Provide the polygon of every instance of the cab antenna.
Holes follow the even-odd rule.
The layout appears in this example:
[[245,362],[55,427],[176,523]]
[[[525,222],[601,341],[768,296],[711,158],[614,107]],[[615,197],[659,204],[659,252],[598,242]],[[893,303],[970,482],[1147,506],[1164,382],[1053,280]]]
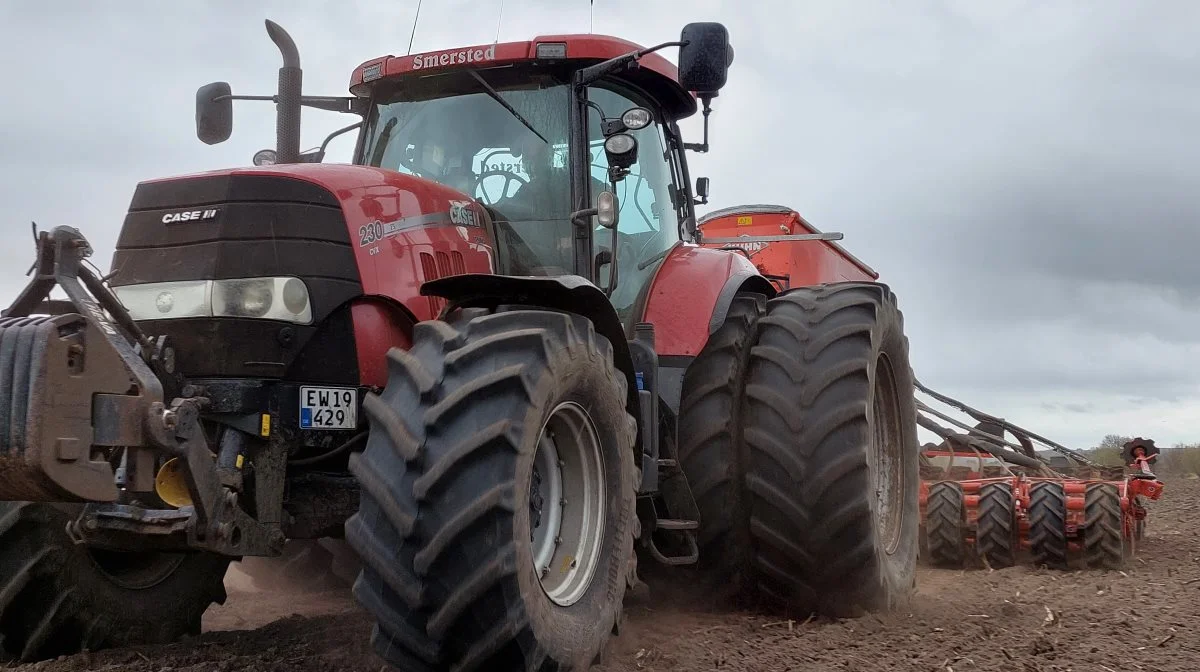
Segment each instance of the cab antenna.
[[501,0],[500,4],[500,8],[494,41],[494,43],[498,43],[499,34],[502,20],[503,16],[504,4],[504,0]]
[[422,0],[418,0],[416,11],[414,18],[414,22],[410,36],[407,55],[411,55],[412,46],[419,19],[419,16]]

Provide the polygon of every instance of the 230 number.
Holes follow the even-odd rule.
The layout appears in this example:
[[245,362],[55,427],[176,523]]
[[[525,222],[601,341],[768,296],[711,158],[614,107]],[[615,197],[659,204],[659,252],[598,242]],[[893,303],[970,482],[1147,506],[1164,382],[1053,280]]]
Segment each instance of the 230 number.
[[383,239],[383,226],[381,222],[376,221],[362,226],[361,225],[358,231],[360,238],[360,246],[366,246]]

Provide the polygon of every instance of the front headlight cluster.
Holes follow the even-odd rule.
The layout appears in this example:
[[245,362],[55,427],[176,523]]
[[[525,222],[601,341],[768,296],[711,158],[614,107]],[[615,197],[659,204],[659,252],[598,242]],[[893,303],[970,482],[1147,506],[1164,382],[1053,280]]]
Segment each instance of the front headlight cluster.
[[303,280],[293,277],[161,282],[114,287],[113,291],[135,320],[155,320],[203,317],[234,317],[279,320],[303,324],[312,323],[312,310],[308,290]]

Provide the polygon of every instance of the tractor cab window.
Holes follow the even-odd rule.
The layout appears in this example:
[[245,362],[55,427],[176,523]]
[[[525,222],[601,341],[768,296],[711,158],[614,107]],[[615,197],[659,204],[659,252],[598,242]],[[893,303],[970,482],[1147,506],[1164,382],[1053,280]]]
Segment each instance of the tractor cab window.
[[[671,196],[676,187],[669,143],[659,119],[642,129],[627,131],[639,142],[637,160],[615,190],[619,205],[617,265],[617,286],[612,296],[615,307],[623,315],[631,309],[639,294],[651,279],[664,252],[680,240],[679,225],[680,219]],[[588,130],[592,181],[592,203],[599,190],[612,187],[608,178],[609,166],[603,146],[602,120],[599,109],[609,118],[618,118],[628,109],[640,106],[654,108],[599,84],[589,90],[589,99],[595,106],[589,106]],[[594,236],[596,252],[610,247],[611,231],[597,226]],[[599,280],[602,285],[607,285],[609,271],[606,265]]]
[[[551,275],[575,272],[569,215],[572,203],[567,157],[569,86],[559,76],[493,68],[474,72],[458,71],[430,77],[413,77],[379,85],[368,122],[361,163],[411,175],[443,184],[488,207],[496,224],[498,273],[520,275]],[[488,91],[489,85],[504,102],[497,101]]]

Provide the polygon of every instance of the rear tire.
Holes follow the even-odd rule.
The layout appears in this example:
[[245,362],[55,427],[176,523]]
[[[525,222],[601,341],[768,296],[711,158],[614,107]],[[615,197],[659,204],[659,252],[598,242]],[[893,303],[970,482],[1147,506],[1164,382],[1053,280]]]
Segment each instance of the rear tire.
[[815,613],[843,617],[891,606],[908,598],[913,589],[918,541],[919,506],[918,451],[914,387],[902,317],[891,291],[883,284],[850,282],[793,289],[769,301],[750,354],[742,411],[745,474],[739,524],[748,531],[749,576],[760,593],[798,613]]
[[994,569],[1006,568],[1015,565],[1018,545],[1018,522],[1016,516],[1015,500],[1011,484],[1007,482],[997,482],[984,485],[980,491],[976,529],[976,553],[990,567]]
[[1030,490],[1029,527],[1031,550],[1034,563],[1039,566],[1043,565],[1052,569],[1065,570],[1069,569],[1068,548],[1066,533],[1066,515],[1067,511],[1065,491],[1062,483],[1055,481],[1041,481],[1033,484]]
[[1127,544],[1124,535],[1123,517],[1119,492],[1116,486],[1110,483],[1096,483],[1087,486],[1085,493],[1085,512],[1084,553],[1086,565],[1090,568],[1111,569],[1122,569],[1125,564]]
[[926,525],[929,563],[933,566],[944,568],[960,568],[964,565],[966,558],[965,527],[966,523],[963,494],[960,484],[952,481],[940,481],[930,486],[926,509]]
[[[626,412],[627,378],[613,366],[612,346],[581,316],[538,310],[515,310],[466,319],[453,326],[436,320],[417,324],[411,350],[389,352],[389,384],[381,396],[369,395],[364,403],[372,428],[365,452],[351,456],[351,470],[362,485],[361,508],[346,524],[346,539],[362,558],[364,567],[353,592],[377,621],[372,640],[378,655],[401,669],[416,671],[465,670],[587,669],[618,624],[636,532],[635,419]],[[546,581],[564,579],[560,588],[544,588],[535,565],[535,547],[552,552]],[[558,510],[562,545],[541,546],[540,528],[553,525]],[[541,484],[558,482],[565,506],[559,511]],[[593,480],[572,481],[594,452]],[[546,458],[551,440],[558,451],[559,482]],[[580,512],[592,517],[578,529],[569,524]]]
[[225,603],[224,576],[230,559],[211,554],[122,553],[92,550],[73,544],[64,529],[71,516],[52,505],[0,501],[0,659],[9,657],[24,661],[42,660],[84,651],[131,645],[168,643],[184,635],[199,635],[202,615],[212,603]]
[[681,466],[700,511],[700,525],[698,534],[699,558],[698,568],[712,583],[729,583],[740,561],[740,551],[746,547],[745,530],[736,531],[743,473],[737,442],[741,434],[741,402],[745,370],[757,322],[765,307],[766,296],[758,294],[744,294],[735,296],[723,325],[712,336],[684,374],[680,407],[678,451]]

